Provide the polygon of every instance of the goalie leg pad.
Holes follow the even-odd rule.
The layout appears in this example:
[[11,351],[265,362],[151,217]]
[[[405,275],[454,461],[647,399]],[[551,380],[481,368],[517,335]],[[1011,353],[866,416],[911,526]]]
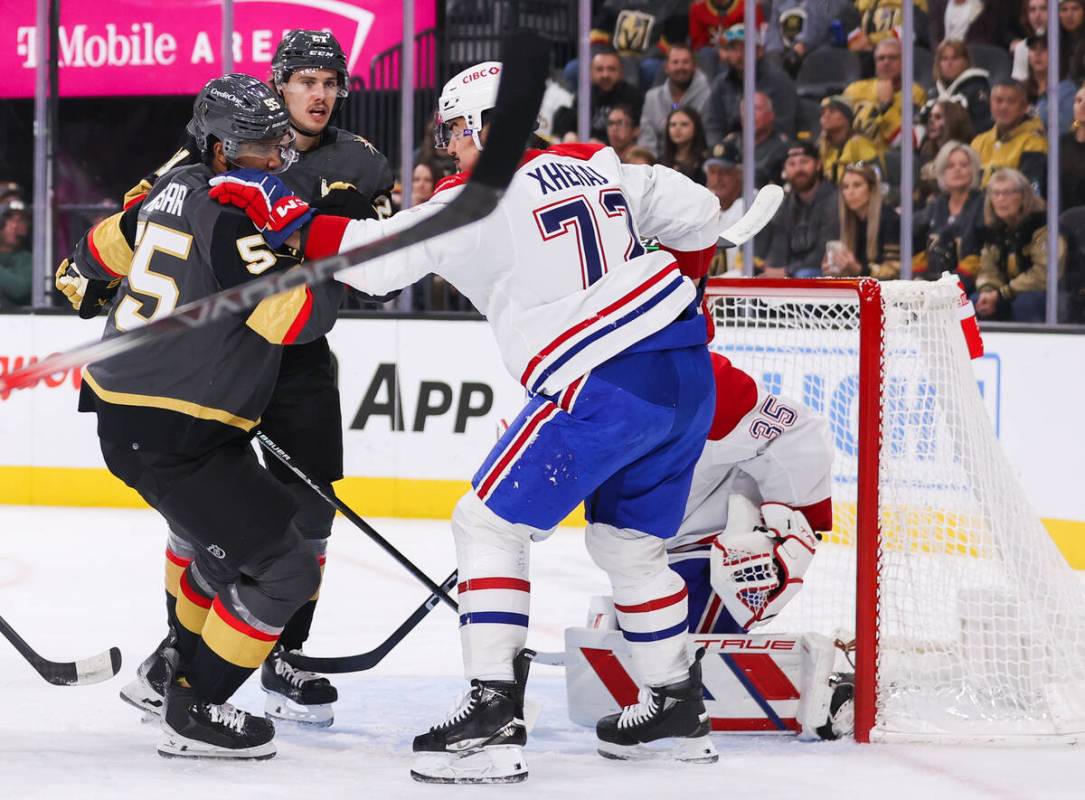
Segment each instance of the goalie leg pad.
[[[706,707],[714,733],[762,733],[799,734],[803,740],[826,738],[817,728],[824,729],[838,711],[830,705],[840,693],[836,676],[832,674],[835,651],[830,639],[814,634],[792,636],[785,634],[688,634],[683,644],[693,650],[703,646],[707,652],[701,663]],[[593,726],[598,718],[617,711],[637,698],[632,648],[618,631],[570,627],[566,631],[566,687],[569,718],[578,725]]]
[[452,524],[459,574],[460,629],[466,679],[512,681],[513,677],[513,659],[526,643],[530,601],[529,564],[529,543],[534,527],[505,521],[490,509],[472,491],[462,496],[453,513]]
[[687,591],[684,581],[668,565],[664,540],[627,529],[621,529],[602,523],[592,523],[587,526],[586,546],[594,562],[607,573],[611,581],[617,620],[629,645],[636,677],[646,686],[659,686],[685,679],[691,662],[684,642],[688,623]]

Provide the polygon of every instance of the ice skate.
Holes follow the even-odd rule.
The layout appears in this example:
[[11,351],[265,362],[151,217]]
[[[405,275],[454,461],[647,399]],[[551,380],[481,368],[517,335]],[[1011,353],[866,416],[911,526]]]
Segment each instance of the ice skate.
[[410,775],[417,781],[435,783],[514,783],[526,780],[528,774],[522,748],[526,742],[526,728],[524,720],[524,691],[531,660],[536,653],[525,649],[520,652],[514,661],[514,681],[474,681],[448,719],[415,738],[413,748],[416,754]]
[[165,688],[168,677],[168,665],[163,655],[164,650],[172,643],[172,635],[165,638],[154,651],[138,666],[136,677],[120,690],[119,695],[122,700],[144,712],[143,721],[149,721],[161,716],[164,703]]
[[628,706],[619,713],[605,717],[597,723],[598,753],[607,758],[625,760],[663,759],[697,763],[710,763],[718,761],[718,754],[709,737],[710,728],[708,715],[704,705],[700,661],[703,650],[698,653],[686,679],[665,686],[642,688],[635,705]]
[[822,739],[831,740],[852,736],[854,732],[854,673],[834,673],[830,678],[830,684],[833,688],[833,692],[829,710],[829,717],[825,724],[817,728],[817,733]]
[[187,684],[171,680],[177,657],[176,650],[168,649],[164,656],[172,662],[161,728],[162,734],[158,744],[158,753],[165,757],[264,760],[276,755],[273,723],[269,720],[251,715],[226,703],[218,705],[201,701]]
[[261,666],[261,686],[267,694],[265,713],[267,717],[315,727],[328,727],[334,723],[334,711],[332,705],[338,698],[337,690],[327,678],[314,673],[296,669],[283,658],[284,650],[278,646]]

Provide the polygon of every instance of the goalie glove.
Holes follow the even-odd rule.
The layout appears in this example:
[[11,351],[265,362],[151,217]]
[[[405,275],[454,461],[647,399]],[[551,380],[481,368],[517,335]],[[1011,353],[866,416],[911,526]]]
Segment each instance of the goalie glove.
[[122,279],[118,278],[109,281],[89,279],[80,272],[76,263],[70,258],[66,258],[60,264],[55,274],[55,286],[63,294],[82,319],[92,319],[114,298]]
[[280,249],[288,238],[306,224],[313,217],[313,212],[305,201],[293,194],[278,177],[258,170],[248,169],[237,169],[210,179],[210,197],[225,205],[233,205],[243,210],[262,235],[266,243],[273,249]]
[[729,499],[727,528],[714,541],[710,554],[710,583],[735,621],[747,630],[765,624],[775,617],[801,589],[804,575],[814,555],[818,538],[801,512],[779,503],[764,503],[759,510],[744,496],[736,494]]

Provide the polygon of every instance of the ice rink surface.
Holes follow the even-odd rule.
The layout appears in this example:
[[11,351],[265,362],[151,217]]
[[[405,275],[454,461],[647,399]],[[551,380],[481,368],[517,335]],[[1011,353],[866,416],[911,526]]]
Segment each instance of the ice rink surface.
[[[335,678],[340,694],[334,727],[316,732],[279,725],[277,757],[268,762],[242,763],[166,760],[156,754],[157,725],[140,723],[140,714],[117,699],[117,692],[164,633],[162,587],[164,528],[152,511],[0,507],[0,613],[45,657],[60,660],[87,656],[116,644],[126,659],[120,675],[106,683],[82,688],[52,687],[41,679],[4,640],[0,640],[0,798],[131,798],[186,797],[229,800],[248,798],[450,798],[492,796],[531,798],[752,798],[900,798],[930,800],[937,798],[1085,798],[1085,745],[1012,748],[799,742],[794,739],[761,736],[715,737],[721,760],[712,766],[607,762],[595,754],[593,732],[568,722],[561,668],[534,666],[527,694],[544,706],[527,748],[529,781],[510,787],[453,787],[416,784],[409,776],[410,739],[444,717],[463,689],[456,618],[441,605],[373,671]],[[371,649],[425,599],[427,591],[341,517],[332,537],[322,598],[307,651],[315,655],[339,655]],[[564,626],[583,624],[589,595],[606,593],[606,582],[584,551],[579,530],[561,529],[550,541],[533,546],[531,647],[560,650]],[[372,519],[374,526],[438,581],[454,567],[452,540],[445,522]],[[235,697],[235,703],[249,711],[263,709],[263,696],[254,677]]]

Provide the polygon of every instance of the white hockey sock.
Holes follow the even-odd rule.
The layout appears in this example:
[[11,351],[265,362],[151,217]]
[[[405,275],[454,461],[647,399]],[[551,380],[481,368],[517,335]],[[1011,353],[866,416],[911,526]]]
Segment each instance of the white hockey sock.
[[686,641],[688,607],[685,583],[668,565],[664,541],[648,535],[599,523],[588,525],[586,540],[587,549],[596,564],[606,571],[611,581],[617,618],[632,655],[635,677],[645,685],[659,686],[682,680],[688,675],[689,663]]
[[452,525],[457,552],[460,629],[466,679],[513,681],[513,658],[526,643],[530,598],[530,586],[528,578],[530,527],[507,522],[492,512],[472,491],[460,499],[453,514]]

